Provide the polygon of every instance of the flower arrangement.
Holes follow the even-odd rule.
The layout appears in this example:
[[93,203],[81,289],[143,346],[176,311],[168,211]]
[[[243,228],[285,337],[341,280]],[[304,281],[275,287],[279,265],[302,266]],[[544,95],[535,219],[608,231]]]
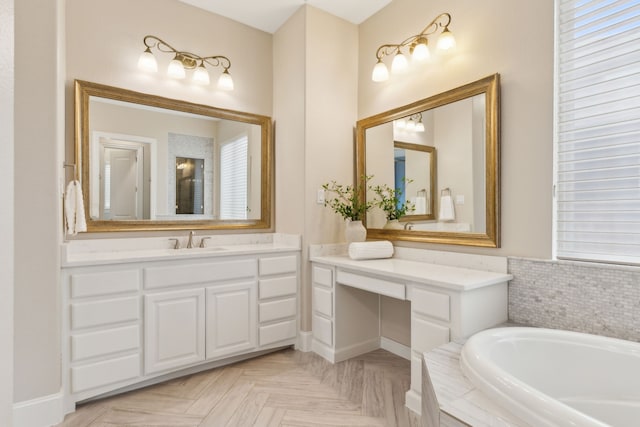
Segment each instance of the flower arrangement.
[[[345,219],[349,219],[353,221],[358,221],[362,220],[364,215],[373,205],[375,201],[367,201],[360,198],[361,188],[359,185],[344,185],[336,183],[336,181],[332,181],[321,186],[324,190],[335,195],[334,198],[325,198],[324,206],[328,206],[336,213],[340,215]],[[373,176],[363,176],[364,185],[368,190],[371,187],[366,184]]]
[[[402,190],[398,188],[394,189],[385,184],[371,188],[373,192],[377,195],[378,199],[373,201],[374,205],[381,208],[385,212],[387,220],[397,220],[411,211],[415,210],[415,206],[411,201],[407,200],[401,203]],[[405,179],[404,181],[408,183],[412,181]]]

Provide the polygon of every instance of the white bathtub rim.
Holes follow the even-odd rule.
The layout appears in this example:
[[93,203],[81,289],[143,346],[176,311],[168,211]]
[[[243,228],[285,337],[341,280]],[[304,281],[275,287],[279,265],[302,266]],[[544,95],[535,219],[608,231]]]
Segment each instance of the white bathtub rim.
[[[634,343],[607,337],[602,337],[567,331],[525,327],[509,327],[486,330],[471,337],[463,347],[461,352],[460,361],[461,370],[471,383],[493,400],[497,404],[520,419],[533,427],[565,427],[609,427],[609,425],[565,404],[512,376],[499,367],[492,363],[475,364],[469,361],[477,360],[480,356],[478,347],[491,337],[506,337],[516,335],[523,337],[540,336],[548,336],[554,338],[564,338],[564,342],[569,341],[578,341],[583,345],[587,345],[591,342],[605,340],[613,347],[632,347]],[[495,378],[494,382],[500,386],[491,383],[484,378]],[[543,408],[547,408],[547,413],[543,415]],[[633,348],[637,354],[637,344]],[[551,417],[553,421],[547,418]]]

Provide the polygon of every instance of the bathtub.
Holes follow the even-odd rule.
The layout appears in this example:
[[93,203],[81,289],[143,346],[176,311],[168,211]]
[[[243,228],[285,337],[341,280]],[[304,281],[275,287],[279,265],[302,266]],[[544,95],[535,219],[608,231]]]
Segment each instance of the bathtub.
[[607,426],[640,426],[640,343],[559,330],[514,327],[485,330],[472,336],[463,347],[460,359],[461,368],[466,377],[481,391],[493,401],[531,427],[554,426],[598,427]]

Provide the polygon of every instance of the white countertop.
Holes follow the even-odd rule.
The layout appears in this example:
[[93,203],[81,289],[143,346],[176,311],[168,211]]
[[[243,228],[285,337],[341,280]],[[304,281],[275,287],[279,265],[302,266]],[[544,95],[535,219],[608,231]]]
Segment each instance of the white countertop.
[[[163,261],[260,254],[300,251],[300,236],[265,233],[258,235],[254,234],[209,236],[206,248],[186,248],[185,242],[181,242],[182,249],[172,249],[169,238],[149,238],[82,240],[66,242],[61,247],[61,267],[73,267],[154,261]],[[198,244],[202,236],[197,236]]]
[[398,280],[436,286],[456,291],[466,291],[506,282],[514,278],[509,274],[492,272],[459,267],[455,267],[418,261],[395,258],[370,260],[354,260],[345,255],[331,255],[329,256],[312,256],[310,261],[332,265],[348,270],[368,274],[382,275],[391,280]]

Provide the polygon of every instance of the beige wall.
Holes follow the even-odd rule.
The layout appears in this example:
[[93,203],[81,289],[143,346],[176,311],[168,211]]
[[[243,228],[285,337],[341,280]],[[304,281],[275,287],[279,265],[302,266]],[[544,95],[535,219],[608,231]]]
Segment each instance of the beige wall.
[[0,0],[0,73],[3,77],[0,81],[0,146],[0,198],[3,202],[0,206],[0,233],[4,242],[0,247],[0,424],[10,426],[12,421],[13,385],[13,322],[14,306],[13,302],[14,274],[14,230],[13,226],[14,212],[14,103],[14,4],[13,0]]
[[62,55],[64,51],[59,24],[59,15],[62,11],[62,1],[21,0],[15,4],[15,44],[20,47],[15,52],[15,194],[15,255],[14,346],[14,401],[22,401],[59,392],[60,385],[60,326],[58,304],[59,251],[58,244],[61,234],[61,202],[57,178],[61,172],[60,149],[63,126],[61,102]]
[[353,127],[356,121],[357,27],[318,9],[309,6],[302,8],[277,31],[274,37],[274,61],[275,67],[274,90],[274,119],[277,124],[276,231],[303,233],[301,315],[301,329],[308,332],[311,328],[310,272],[306,247],[311,244],[343,241],[343,221],[326,207],[316,204],[316,193],[322,184],[333,179],[345,183],[353,182]]
[[[360,25],[358,115],[360,119],[410,103],[495,73],[501,74],[502,137],[501,210],[502,247],[498,249],[483,249],[470,247],[399,243],[408,246],[416,246],[430,249],[509,256],[521,256],[548,259],[552,253],[552,145],[553,59],[553,1],[531,1],[489,0],[481,2],[454,0],[447,2],[445,9],[438,3],[415,0],[394,0],[391,4]],[[440,13],[446,11],[452,15],[451,30],[457,39],[457,49],[454,56],[435,59],[432,65],[411,71],[400,79],[391,78],[385,83],[373,83],[370,78],[377,47],[385,43],[396,43],[419,31]],[[383,316],[382,329],[385,336],[408,345],[409,339],[405,332],[411,328],[405,308],[383,299],[382,310]]]

